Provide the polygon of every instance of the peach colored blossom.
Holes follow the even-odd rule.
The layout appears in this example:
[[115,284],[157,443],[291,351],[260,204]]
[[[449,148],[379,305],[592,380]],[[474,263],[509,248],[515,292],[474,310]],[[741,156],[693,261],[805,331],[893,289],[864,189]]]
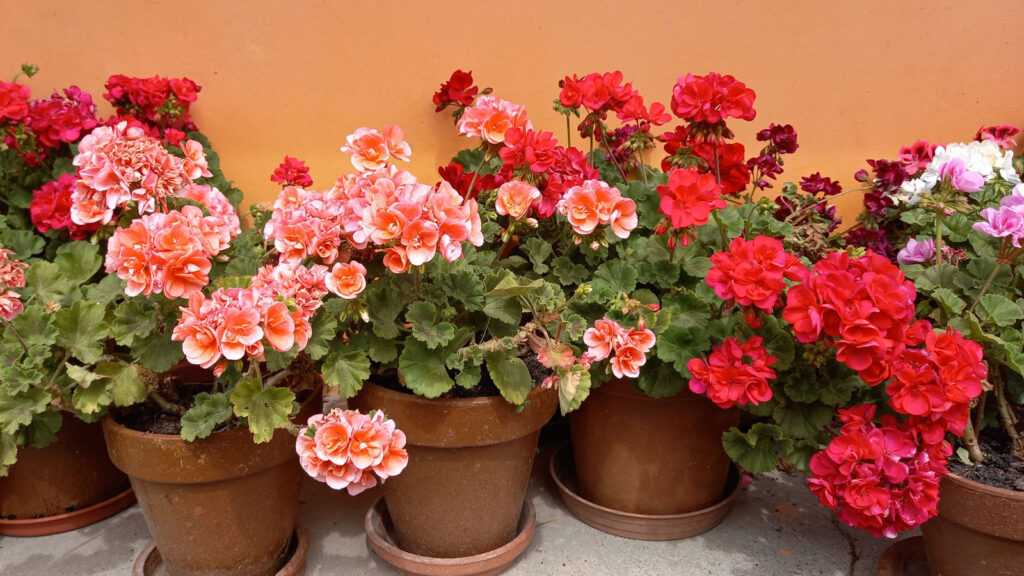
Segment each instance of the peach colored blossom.
[[504,142],[505,135],[510,128],[517,128],[528,130],[533,128],[523,107],[490,95],[485,95],[477,99],[473,106],[466,109],[458,124],[460,134],[470,137],[479,137],[492,144],[500,144]]
[[331,273],[326,276],[325,281],[327,289],[336,295],[346,299],[354,299],[366,288],[366,269],[360,262],[352,261],[347,263],[335,263]]
[[290,351],[295,342],[296,324],[285,302],[277,301],[268,306],[263,314],[263,324],[265,336],[272,348],[280,352]]
[[580,186],[574,186],[566,192],[559,204],[559,211],[565,215],[574,231],[581,235],[587,235],[594,231],[601,221],[597,210],[596,199],[592,191]]
[[400,430],[396,429],[392,432],[389,444],[384,456],[379,464],[375,465],[372,469],[383,481],[390,477],[399,475],[408,464],[409,458],[408,453],[405,448],[406,442],[406,434]]
[[337,465],[343,465],[347,463],[349,458],[348,453],[350,441],[352,439],[353,431],[346,419],[335,419],[331,418],[317,426],[314,438],[316,455],[321,459]]
[[361,469],[365,469],[379,464],[383,459],[385,451],[390,443],[390,432],[383,426],[372,424],[353,431],[352,438],[348,448],[348,456],[354,465]]
[[405,141],[404,132],[397,126],[384,124],[383,135],[386,141],[388,149],[392,157],[396,158],[405,162],[409,162],[412,153],[410,144]]
[[541,198],[541,193],[536,187],[521,181],[514,180],[499,186],[495,203],[495,208],[498,214],[507,215],[516,220],[520,219],[528,213],[532,205]]
[[624,239],[629,237],[631,231],[636,228],[638,221],[635,202],[631,199],[627,198],[620,198],[615,204],[612,212],[609,218],[609,224],[614,234],[618,237]]
[[190,180],[194,180],[203,177],[211,178],[212,174],[209,169],[207,159],[202,144],[193,140],[186,140],[180,145],[184,153],[184,170]]
[[263,336],[263,329],[259,326],[260,320],[259,313],[253,309],[229,309],[224,312],[224,322],[217,335],[221,345],[222,354],[229,360],[240,360],[245,354],[246,348],[259,342]]
[[390,156],[387,141],[377,130],[361,127],[346,138],[347,145],[341,147],[341,151],[351,155],[351,161],[354,167],[361,172],[377,170],[385,166]]
[[163,269],[162,286],[162,291],[167,298],[172,299],[187,297],[192,294],[200,292],[209,281],[208,275],[211,269],[211,263],[200,250],[196,250],[186,253],[182,253],[166,263]]
[[592,328],[588,328],[584,334],[584,342],[589,348],[587,357],[593,361],[599,361],[608,357],[616,343],[620,338],[622,329],[616,322],[603,318],[597,320]]
[[420,219],[409,224],[404,230],[401,237],[401,242],[405,249],[409,264],[416,266],[421,265],[431,260],[436,252],[437,244],[439,237],[439,228],[437,224],[428,220]]
[[645,354],[653,348],[656,342],[655,334],[650,330],[645,328],[635,329],[632,328],[627,330],[623,338],[626,344],[635,347]]
[[406,251],[402,246],[393,246],[385,251],[383,263],[392,273],[403,273],[409,269],[409,263]]
[[646,363],[646,355],[637,347],[630,345],[618,347],[610,362],[613,374],[618,378],[628,377],[633,378],[637,378],[641,367]]

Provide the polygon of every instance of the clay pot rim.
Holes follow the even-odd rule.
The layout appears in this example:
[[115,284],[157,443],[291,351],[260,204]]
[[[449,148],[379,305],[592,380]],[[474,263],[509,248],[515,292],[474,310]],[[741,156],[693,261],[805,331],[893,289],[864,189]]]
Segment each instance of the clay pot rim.
[[73,530],[90,525],[110,517],[133,505],[136,501],[136,497],[132,487],[108,499],[88,507],[66,513],[38,518],[20,519],[0,519],[0,535],[16,537],[49,536]]
[[690,401],[703,397],[690,391],[688,387],[685,387],[675,394],[668,396],[659,397],[651,396],[639,390],[633,385],[631,380],[613,378],[603,383],[593,390],[601,389],[603,393],[612,396],[630,399],[640,399],[657,400],[669,402],[674,401]]
[[[296,576],[303,573],[310,545],[309,536],[309,530],[296,522],[293,533],[295,548],[287,563],[276,572],[275,576]],[[146,567],[153,553],[158,552],[155,540],[150,540],[133,562],[131,576],[148,576],[154,573],[160,573],[160,571],[147,572]],[[163,565],[161,559],[159,565]]]
[[550,475],[553,479],[563,497],[567,496],[585,506],[618,517],[642,520],[664,521],[683,520],[712,514],[720,509],[730,507],[740,491],[740,481],[731,479],[735,475],[738,479],[738,470],[734,463],[730,463],[730,480],[727,480],[726,486],[733,484],[732,490],[722,499],[714,505],[698,510],[681,514],[657,515],[643,514],[621,511],[605,507],[588,500],[569,488],[563,481],[557,470],[556,462],[560,462],[564,450],[571,447],[571,443],[567,442],[558,447],[553,453],[548,466]]
[[1024,502],[1024,492],[995,487],[979,482],[970,480],[960,476],[952,472],[947,472],[944,476],[945,479],[963,489],[974,491],[985,495],[1014,500]]
[[[529,497],[525,498],[516,534],[512,540],[496,549],[474,555],[455,558],[438,558],[417,555],[403,550],[393,543],[386,533],[383,535],[375,529],[378,522],[383,526],[386,509],[385,499],[382,495],[370,507],[364,517],[364,526],[368,541],[378,556],[390,565],[406,574],[407,568],[398,565],[395,560],[404,565],[420,566],[425,571],[418,574],[436,574],[467,575],[489,573],[496,568],[505,568],[513,562],[526,550],[533,538],[536,525],[536,510]],[[483,563],[500,559],[500,564],[483,565]],[[473,567],[480,564],[480,570],[470,571]],[[394,558],[384,557],[382,550]],[[414,575],[418,572],[407,572]]]

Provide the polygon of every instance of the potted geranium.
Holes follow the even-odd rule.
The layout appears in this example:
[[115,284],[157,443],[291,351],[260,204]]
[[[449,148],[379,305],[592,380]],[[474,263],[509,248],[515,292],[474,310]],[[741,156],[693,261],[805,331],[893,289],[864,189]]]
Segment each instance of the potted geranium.
[[[120,317],[112,322],[120,303],[118,281],[99,272],[104,256],[104,234],[98,222],[74,222],[70,213],[76,178],[72,160],[83,137],[99,125],[120,121],[101,119],[90,95],[74,85],[47,98],[31,99],[28,86],[14,82],[0,84],[5,105],[0,122],[5,137],[0,149],[0,205],[0,242],[24,262],[23,272],[5,279],[8,288],[16,288],[24,304],[17,316],[10,308],[0,324],[0,353],[5,358],[0,369],[2,473],[11,475],[0,481],[0,512],[4,517],[0,532],[34,534],[70,529],[101,519],[133,502],[125,477],[110,463],[98,421],[110,404],[125,405],[145,399],[147,392],[126,350],[119,347],[131,326]],[[159,123],[141,108],[118,109],[124,120],[176,145],[185,135],[171,128],[194,129],[189,120],[189,106],[199,88],[188,79],[157,79],[164,87],[147,91],[153,106],[168,110]],[[38,69],[26,64],[22,72],[30,78]],[[222,180],[214,161],[215,178],[206,181],[218,182]]]
[[[467,73],[457,72],[435,97],[440,109],[455,104],[459,132],[480,142],[439,171],[445,180],[431,187],[393,165],[411,152],[399,128],[360,129],[348,137],[345,148],[359,173],[341,177],[325,194],[285,187],[266,228],[276,243],[298,247],[295,257],[337,258],[365,279],[365,289],[342,316],[335,336],[347,342],[347,352],[325,360],[325,378],[362,410],[382,409],[401,423],[407,437],[410,466],[403,476],[384,484],[386,506],[370,512],[387,511],[403,554],[388,549],[367,520],[374,547],[392,562],[415,557],[451,558],[450,563],[481,563],[476,570],[508,564],[528,544],[533,517],[523,526],[524,497],[539,431],[561,402],[564,411],[576,407],[589,389],[589,374],[564,342],[582,337],[584,319],[570,308],[583,294],[591,243],[603,241],[606,231],[625,238],[636,224],[635,204],[601,181],[581,152],[544,140],[545,160],[526,160],[524,139],[537,137],[522,107],[478,91]],[[614,218],[595,219],[586,229],[574,229],[556,209],[557,198],[545,198],[542,189],[554,191],[556,179],[563,188],[596,189],[617,206]]]
[[[922,528],[933,574],[975,574],[981,558],[990,573],[1015,573],[1024,559],[1024,536],[1019,529],[1024,511],[1024,440],[1018,427],[1024,371],[1021,332],[1024,319],[1018,270],[1022,253],[1024,189],[1019,159],[1014,159],[1016,128],[1004,125],[979,129],[973,141],[937,145],[923,140],[901,149],[896,161],[871,161],[872,165],[887,164],[891,168],[869,179],[872,189],[865,198],[861,227],[846,234],[849,242],[869,241],[884,247],[919,288],[918,312],[940,327],[949,326],[981,343],[989,375],[971,412],[958,412],[957,431],[963,431],[940,490],[939,515]],[[937,401],[930,389],[915,401],[922,407],[934,407]]]

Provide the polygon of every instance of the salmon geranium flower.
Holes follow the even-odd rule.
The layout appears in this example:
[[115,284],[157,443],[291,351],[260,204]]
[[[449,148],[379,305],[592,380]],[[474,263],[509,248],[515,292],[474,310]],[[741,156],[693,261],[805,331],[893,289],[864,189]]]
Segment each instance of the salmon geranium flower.
[[346,489],[350,495],[356,495],[376,485],[377,481],[374,474],[383,482],[389,478],[400,474],[408,463],[408,454],[405,448],[406,436],[382,411],[376,410],[369,416],[355,411],[334,409],[326,414],[318,414],[309,418],[306,427],[301,430],[296,440],[296,450],[302,467],[307,474],[337,490]]
[[504,184],[498,189],[495,204],[495,208],[498,214],[507,215],[516,220],[520,219],[528,213],[533,204],[540,200],[542,194],[536,187],[521,181],[515,180]]
[[358,262],[353,261],[346,263],[335,263],[331,273],[325,277],[325,284],[328,290],[336,295],[346,299],[354,299],[366,288],[366,268]]

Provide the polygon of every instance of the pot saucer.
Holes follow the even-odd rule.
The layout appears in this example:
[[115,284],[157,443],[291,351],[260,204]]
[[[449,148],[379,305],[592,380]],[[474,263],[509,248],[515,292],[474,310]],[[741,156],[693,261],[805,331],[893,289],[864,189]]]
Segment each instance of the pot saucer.
[[556,449],[549,462],[549,471],[558,488],[564,503],[573,515],[585,523],[604,532],[623,537],[642,540],[675,540],[691,537],[708,531],[720,524],[729,512],[738,491],[739,483],[738,470],[732,465],[726,484],[725,496],[717,503],[707,508],[683,514],[661,515],[638,514],[616,510],[599,505],[579,496],[571,444],[567,443]]
[[0,520],[0,535],[20,537],[28,537],[52,535],[77,529],[101,521],[114,515],[130,506],[137,501],[133,490],[129,488],[120,494],[94,505],[67,513],[38,518],[5,520]]
[[923,537],[915,536],[897,542],[890,546],[883,552],[878,565],[878,576],[929,576],[930,572]]
[[368,541],[378,556],[406,576],[491,576],[499,574],[509,567],[527,548],[533,537],[536,523],[536,512],[529,498],[525,499],[516,537],[511,541],[503,546],[494,550],[471,556],[456,558],[436,558],[421,556],[401,550],[396,544],[392,533],[390,517],[383,496],[368,509],[364,522]]
[[[300,576],[305,574],[307,556],[309,548],[309,531],[297,523],[289,543],[285,557],[286,563],[276,572],[275,576]],[[150,541],[136,559],[133,565],[131,576],[165,576],[166,572],[160,553],[156,546],[155,541]]]

